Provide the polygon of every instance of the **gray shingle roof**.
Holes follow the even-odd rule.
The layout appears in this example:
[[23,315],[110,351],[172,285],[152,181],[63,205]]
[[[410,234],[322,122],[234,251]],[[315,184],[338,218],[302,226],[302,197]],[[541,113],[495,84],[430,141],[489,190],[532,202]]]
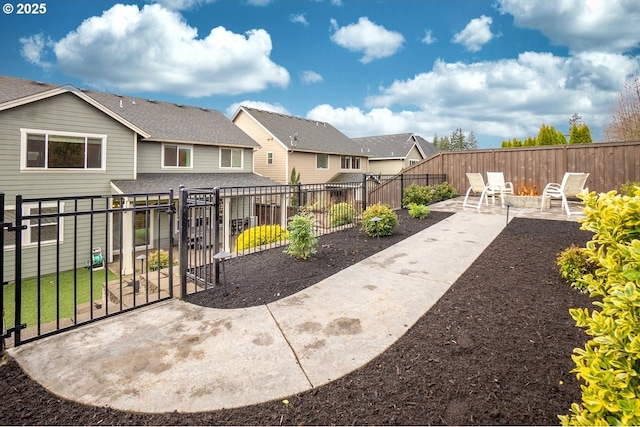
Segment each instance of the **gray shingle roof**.
[[114,180],[110,182],[124,194],[152,193],[165,192],[174,189],[174,196],[177,197],[180,184],[190,189],[199,188],[206,189],[211,188],[278,185],[278,183],[267,178],[253,173],[140,173],[136,180]]
[[438,151],[436,147],[422,138],[411,133],[400,133],[402,134],[383,135],[353,138],[352,139],[356,144],[362,148],[365,153],[369,153],[371,157],[370,160],[381,159],[403,159],[407,157],[414,145],[418,145],[427,157]]
[[[149,140],[197,143],[208,145],[223,145],[249,147],[260,147],[257,143],[228,119],[219,111],[175,104],[88,90],[80,90],[80,92],[96,101],[115,114],[146,132],[150,135]],[[6,76],[0,76],[0,104],[43,93],[58,88],[62,88],[77,93],[77,89],[70,85],[63,86],[43,83]]]
[[418,144],[419,144],[422,149],[424,153],[426,158],[430,157],[436,154],[441,151],[433,144],[434,143],[429,142],[420,136],[418,135],[414,135]]
[[7,76],[0,75],[0,104],[48,91],[60,87],[60,85],[51,84]]
[[353,141],[330,124],[325,122],[317,121],[243,106],[241,108],[290,149],[295,151],[332,154],[368,156]]

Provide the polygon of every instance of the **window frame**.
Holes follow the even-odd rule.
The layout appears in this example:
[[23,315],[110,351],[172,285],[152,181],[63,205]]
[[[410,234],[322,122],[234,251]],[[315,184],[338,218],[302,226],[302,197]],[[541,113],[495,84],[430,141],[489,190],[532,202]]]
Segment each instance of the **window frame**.
[[[25,228],[21,230],[22,238],[22,247],[37,247],[39,243],[42,246],[46,246],[64,242],[64,217],[60,216],[57,222],[48,223],[40,225],[40,227],[55,227],[59,226],[57,239],[44,240],[41,242],[31,240],[33,235],[37,236],[38,224],[31,224],[32,219],[23,219],[22,224]],[[41,203],[24,203],[22,217],[31,215],[32,209],[49,209],[53,208],[56,212],[64,213],[64,207],[65,203],[51,202],[45,202]],[[13,221],[15,222],[16,205],[5,206],[5,216],[8,211],[14,212]],[[16,248],[16,243],[9,245],[5,244],[2,250],[12,250]]]
[[[192,145],[172,143],[163,143],[161,150],[161,169],[193,169],[193,147]],[[166,165],[166,161],[165,150],[169,147],[176,147],[176,165]],[[189,164],[186,166],[180,166],[180,151],[189,149]]]
[[269,166],[274,165],[274,152],[272,151],[268,151],[266,154],[266,164]]
[[[219,147],[219,167],[222,171],[223,169],[234,170],[240,170],[244,169],[244,149],[240,148],[223,147]],[[229,160],[230,162],[230,166],[223,166],[223,152],[228,150],[231,154]],[[234,158],[233,153],[238,151],[240,154],[240,166],[233,166],[234,162]]]
[[[51,172],[55,171],[66,172],[102,172],[106,171],[107,134],[99,134],[75,132],[46,130],[40,129],[20,128],[20,172]],[[50,137],[57,137],[84,138],[84,167],[50,167],[48,163],[49,141]],[[29,154],[28,147],[28,139],[29,135],[35,135],[44,136],[43,159],[43,166],[28,166],[28,158]],[[88,157],[88,149],[89,140],[100,140],[100,167],[88,167],[90,160]]]
[[[323,153],[316,153],[316,170],[329,170],[330,167],[329,162],[329,154]],[[320,167],[319,164],[320,156],[322,156],[326,157],[326,167]]]
[[345,155],[341,156],[341,170],[360,170],[361,166],[360,157],[356,156],[352,156]]

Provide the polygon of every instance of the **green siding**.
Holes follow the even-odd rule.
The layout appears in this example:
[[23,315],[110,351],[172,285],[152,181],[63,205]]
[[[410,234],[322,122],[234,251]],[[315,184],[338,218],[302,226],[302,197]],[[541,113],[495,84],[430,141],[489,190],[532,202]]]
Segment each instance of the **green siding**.
[[[110,184],[111,179],[130,179],[134,178],[135,142],[136,133],[71,93],[60,95],[0,112],[0,190],[6,194],[5,205],[14,207],[16,194],[31,198],[110,194],[112,190]],[[106,171],[20,171],[21,128],[51,131],[84,133],[106,135]],[[59,264],[61,271],[74,268],[74,232],[78,235],[76,250],[76,267],[82,267],[89,258],[91,246],[106,248],[104,215],[94,221],[94,243],[89,240],[89,217],[78,218],[77,230],[74,218],[68,217],[64,219],[64,236],[58,247],[55,243],[42,245],[39,263],[43,274],[53,272]],[[36,247],[23,247],[22,277],[31,277],[37,274],[38,256]],[[15,250],[4,250],[5,264],[4,280],[13,280],[15,267]],[[65,211],[72,209],[71,202],[66,202]]]
[[[66,93],[51,98],[0,112],[0,189],[12,201],[16,194],[21,194],[25,197],[46,197],[68,195],[111,194],[110,179],[132,179],[134,175],[134,163],[135,133],[71,93]],[[74,132],[107,135],[106,171],[88,171],[84,170],[72,171],[20,171],[20,128],[25,128],[50,131]]]
[[193,145],[192,158],[193,168],[161,168],[161,161],[162,143],[153,141],[140,141],[138,144],[138,173],[226,173],[253,172],[253,149],[245,148],[243,156],[244,160],[243,169],[236,169],[232,170],[219,168],[219,147],[206,145]]

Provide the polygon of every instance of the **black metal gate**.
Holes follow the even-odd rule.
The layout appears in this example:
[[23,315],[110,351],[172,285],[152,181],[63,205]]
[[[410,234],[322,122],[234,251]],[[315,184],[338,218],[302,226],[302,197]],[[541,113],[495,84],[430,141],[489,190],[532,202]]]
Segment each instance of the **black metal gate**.
[[[0,239],[0,266],[2,314],[2,348],[5,344],[15,346],[98,320],[171,298],[174,293],[174,261],[175,205],[172,190],[162,193],[44,198],[24,198],[19,195],[15,197],[15,205],[9,205],[4,194],[0,192],[0,221],[2,228]],[[4,341],[13,336],[13,342]]]
[[220,262],[231,255],[220,251],[220,227],[222,223],[220,208],[220,189],[187,189],[181,186],[179,196],[179,244],[181,295],[184,296],[214,287],[220,282],[219,267]]

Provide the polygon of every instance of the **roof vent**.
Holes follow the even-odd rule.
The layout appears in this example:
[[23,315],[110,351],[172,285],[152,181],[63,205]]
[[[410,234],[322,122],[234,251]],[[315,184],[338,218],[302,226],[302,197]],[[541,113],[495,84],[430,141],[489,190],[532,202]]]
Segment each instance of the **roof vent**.
[[122,108],[123,108],[123,102],[121,98],[119,102],[119,107]]
[[290,136],[290,143],[292,147],[293,147],[297,146],[298,140],[298,132],[297,132],[293,134],[295,135]]

